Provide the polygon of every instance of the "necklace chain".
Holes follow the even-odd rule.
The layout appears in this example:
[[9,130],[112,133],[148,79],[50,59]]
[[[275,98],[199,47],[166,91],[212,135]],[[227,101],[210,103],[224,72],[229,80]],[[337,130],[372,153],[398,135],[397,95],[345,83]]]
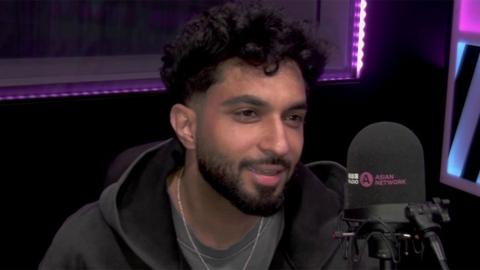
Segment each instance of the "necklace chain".
[[[177,182],[177,201],[178,203],[181,216],[187,235],[194,249],[200,260],[207,270],[211,270],[207,264],[198,249],[193,240],[187,225],[183,209],[181,198],[180,188],[181,186],[181,181],[183,173],[183,168],[176,174]],[[242,270],[245,270],[251,259],[255,249],[258,242],[262,227],[263,227],[264,218],[262,217],[260,220],[260,224],[257,233],[253,246],[247,259]]]

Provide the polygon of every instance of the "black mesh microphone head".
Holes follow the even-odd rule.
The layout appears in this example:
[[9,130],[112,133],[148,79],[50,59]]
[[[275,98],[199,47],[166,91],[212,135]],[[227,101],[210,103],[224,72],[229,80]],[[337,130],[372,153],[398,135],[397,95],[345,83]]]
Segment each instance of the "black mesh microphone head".
[[382,122],[368,125],[356,135],[349,147],[347,161],[348,181],[346,185],[345,209],[363,208],[383,204],[399,204],[425,201],[425,179],[423,150],[419,140],[409,129],[399,124],[390,122]]

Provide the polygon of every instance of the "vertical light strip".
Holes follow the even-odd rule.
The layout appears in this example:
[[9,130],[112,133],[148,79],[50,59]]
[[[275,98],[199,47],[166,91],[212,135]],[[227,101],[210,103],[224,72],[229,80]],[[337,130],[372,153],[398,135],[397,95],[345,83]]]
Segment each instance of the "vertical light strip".
[[359,78],[361,70],[363,66],[363,62],[365,41],[364,42],[366,23],[366,14],[367,0],[354,0],[353,13],[353,29],[351,39],[352,42],[350,64],[349,69],[345,71],[337,72],[330,74],[323,74],[319,79],[319,81],[327,81],[346,80],[355,79]]
[[460,118],[454,137],[448,158],[448,174],[458,177],[462,176],[463,171],[475,131],[475,127],[480,116],[480,58],[478,58],[474,73]]
[[359,34],[360,8],[361,0],[355,0],[354,8],[353,27],[352,45],[351,56],[351,71],[353,76],[357,78],[357,66],[358,52],[359,38]]
[[365,0],[361,0],[360,3],[359,25],[358,34],[357,48],[356,67],[356,77],[359,78],[361,73],[361,70],[363,66],[364,48],[365,43],[364,43],[366,19],[366,13],[367,1]]

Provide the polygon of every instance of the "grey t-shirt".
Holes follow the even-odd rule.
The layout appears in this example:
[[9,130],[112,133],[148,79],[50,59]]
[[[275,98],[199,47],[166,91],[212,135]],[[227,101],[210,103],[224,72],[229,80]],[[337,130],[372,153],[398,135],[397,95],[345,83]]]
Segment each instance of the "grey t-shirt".
[[[195,237],[190,229],[190,233],[196,246],[210,269],[233,270],[243,269],[244,266],[251,251],[261,222],[257,222],[256,226],[249,231],[240,241],[224,250],[217,250],[204,245]],[[280,241],[284,227],[284,215],[282,209],[272,216],[264,219],[263,224],[258,241],[250,261],[247,266],[247,269],[268,269],[279,241]],[[187,234],[180,214],[176,208],[172,206],[172,210],[175,230],[177,235],[177,240],[184,256],[192,269],[205,269],[190,241]]]

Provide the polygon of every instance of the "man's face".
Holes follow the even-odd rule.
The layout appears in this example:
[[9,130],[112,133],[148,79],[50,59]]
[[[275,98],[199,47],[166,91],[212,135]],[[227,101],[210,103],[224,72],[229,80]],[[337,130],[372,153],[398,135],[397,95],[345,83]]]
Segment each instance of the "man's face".
[[198,113],[196,144],[196,155],[200,172],[205,180],[219,193],[246,214],[268,216],[278,211],[283,203],[283,193],[285,185],[290,178],[300,157],[303,145],[303,127],[306,110],[306,102],[305,85],[298,66],[292,61],[281,62],[278,71],[272,76],[265,75],[263,69],[250,66],[237,59],[231,59],[220,65],[218,82],[210,87],[203,98]]

